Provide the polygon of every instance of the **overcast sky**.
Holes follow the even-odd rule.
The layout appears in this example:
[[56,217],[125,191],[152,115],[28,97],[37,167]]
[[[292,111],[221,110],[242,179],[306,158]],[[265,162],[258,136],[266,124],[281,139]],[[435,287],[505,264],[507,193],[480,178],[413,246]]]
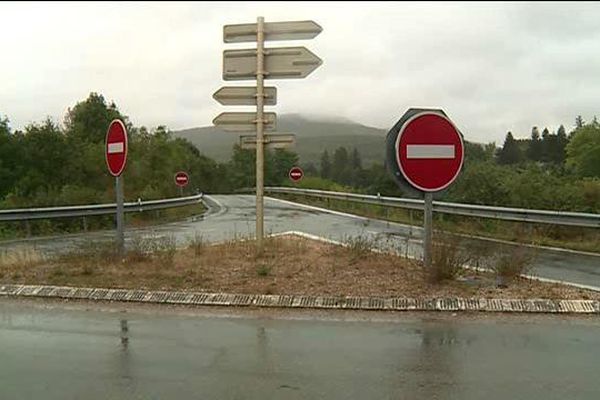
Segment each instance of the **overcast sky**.
[[175,3],[44,3],[0,2],[0,115],[9,117],[13,130],[49,117],[62,122],[66,110],[95,90],[114,102],[137,125],[153,127],[163,123],[173,130],[208,125],[219,112],[241,108],[220,106],[211,96],[220,86],[237,83],[221,81],[223,49],[249,47],[252,43],[225,45],[222,40],[223,24],[253,23],[260,14],[268,21],[313,19],[323,27],[323,32],[312,41],[270,42],[266,46],[304,45],[323,59],[323,65],[305,79],[269,81],[279,89],[276,112],[347,118],[363,124],[388,130],[409,106],[442,107],[469,140],[500,143],[509,129],[518,137],[528,136],[533,125],[555,130],[563,122],[569,131],[579,113],[587,120],[600,113],[600,3],[389,3],[361,2]]

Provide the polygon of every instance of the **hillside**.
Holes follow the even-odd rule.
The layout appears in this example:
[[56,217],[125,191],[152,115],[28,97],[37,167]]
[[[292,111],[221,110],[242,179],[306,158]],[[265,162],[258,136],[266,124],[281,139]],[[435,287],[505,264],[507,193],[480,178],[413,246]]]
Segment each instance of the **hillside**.
[[[326,149],[332,154],[338,146],[344,146],[349,149],[356,147],[360,152],[365,167],[369,166],[374,162],[383,163],[385,146],[385,130],[369,127],[346,120],[320,119],[312,119],[294,114],[285,114],[278,117],[277,132],[296,134],[297,144],[292,150],[298,153],[302,164],[312,162],[318,165],[322,152]],[[227,132],[213,126],[182,130],[173,132],[174,137],[186,138],[199,148],[202,153],[219,161],[229,161],[233,145],[239,140],[239,133]]]

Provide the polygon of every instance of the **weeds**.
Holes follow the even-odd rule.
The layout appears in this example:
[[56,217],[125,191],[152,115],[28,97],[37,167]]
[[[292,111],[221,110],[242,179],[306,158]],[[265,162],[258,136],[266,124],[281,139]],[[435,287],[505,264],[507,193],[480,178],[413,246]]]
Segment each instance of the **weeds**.
[[176,241],[173,235],[169,235],[156,239],[154,242],[154,246],[152,250],[152,256],[158,260],[161,264],[169,266],[173,266],[175,255],[177,250],[176,245]]
[[197,257],[201,255],[205,252],[207,245],[207,243],[202,235],[197,232],[195,232],[194,237],[191,239],[189,247],[193,250],[195,256]]
[[269,276],[271,272],[271,267],[264,264],[262,264],[258,266],[257,271],[257,275],[262,277]]
[[133,263],[138,263],[152,260],[156,260],[162,264],[172,266],[173,264],[177,248],[176,247],[176,241],[174,235],[166,235],[168,236],[154,237],[145,237],[137,236],[133,237],[131,244],[126,253],[126,261]]
[[45,257],[33,247],[27,246],[26,247],[22,247],[12,250],[3,250],[0,256],[0,266],[13,267],[21,267],[26,268],[35,266],[45,261]]
[[431,266],[428,271],[432,282],[438,283],[447,280],[452,280],[456,278],[462,269],[464,264],[468,262],[470,258],[468,252],[462,249],[460,245],[461,243],[460,238],[453,236],[443,236],[433,241],[432,248],[432,255]]
[[54,257],[54,261],[72,264],[77,264],[86,263],[84,264],[107,262],[115,261],[117,256],[116,248],[114,242],[110,241],[97,241],[87,240],[77,244],[76,248],[72,248],[65,252]]
[[355,261],[360,260],[370,255],[377,247],[378,240],[372,238],[367,235],[360,234],[356,236],[345,236],[342,241],[343,245],[350,251],[352,260]]
[[531,249],[524,246],[512,246],[510,251],[501,253],[497,255],[491,268],[494,272],[497,280],[498,286],[503,287],[507,287],[510,282],[521,275],[530,272],[536,256],[535,252]]

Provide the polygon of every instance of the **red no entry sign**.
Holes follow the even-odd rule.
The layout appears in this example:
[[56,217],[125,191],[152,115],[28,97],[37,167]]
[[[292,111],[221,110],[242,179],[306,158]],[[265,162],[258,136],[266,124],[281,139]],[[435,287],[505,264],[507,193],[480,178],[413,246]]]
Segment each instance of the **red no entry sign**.
[[464,151],[462,137],[460,133],[449,119],[441,113],[433,111],[423,111],[412,116],[401,126],[396,141],[396,160],[403,176],[413,187],[425,192],[433,192],[445,189],[456,179],[462,167]]
[[110,174],[116,177],[120,176],[124,169],[126,164],[127,158],[128,144],[126,128],[122,121],[118,120],[113,120],[109,126],[106,137],[105,144],[105,157]]
[[294,167],[290,169],[289,173],[289,177],[292,181],[296,182],[300,181],[303,177],[303,170],[299,167]]
[[186,186],[189,182],[189,177],[187,173],[182,171],[179,171],[175,176],[175,181],[176,185],[182,187]]

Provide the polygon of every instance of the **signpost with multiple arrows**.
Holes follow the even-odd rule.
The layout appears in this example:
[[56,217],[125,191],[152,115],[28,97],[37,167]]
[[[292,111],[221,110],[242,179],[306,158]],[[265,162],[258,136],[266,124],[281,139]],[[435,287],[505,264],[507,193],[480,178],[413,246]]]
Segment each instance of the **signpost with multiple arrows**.
[[229,131],[246,132],[255,130],[256,136],[247,135],[239,137],[241,148],[256,148],[256,236],[258,254],[262,253],[264,232],[263,217],[264,171],[264,148],[284,148],[295,144],[295,135],[288,133],[276,133],[264,134],[264,130],[274,130],[276,126],[276,113],[265,113],[263,107],[277,104],[277,91],[275,87],[264,87],[264,79],[301,79],[306,77],[322,64],[322,60],[304,47],[296,47],[264,48],[264,41],[312,39],[322,32],[322,28],[313,21],[290,21],[265,23],[263,17],[258,17],[256,24],[247,24],[225,25],[223,31],[224,43],[256,42],[258,47],[250,49],[227,50],[223,51],[223,81],[256,80],[256,86],[225,86],[214,93],[213,98],[223,105],[246,106],[256,106],[256,112],[223,112],[213,120],[213,124]]

